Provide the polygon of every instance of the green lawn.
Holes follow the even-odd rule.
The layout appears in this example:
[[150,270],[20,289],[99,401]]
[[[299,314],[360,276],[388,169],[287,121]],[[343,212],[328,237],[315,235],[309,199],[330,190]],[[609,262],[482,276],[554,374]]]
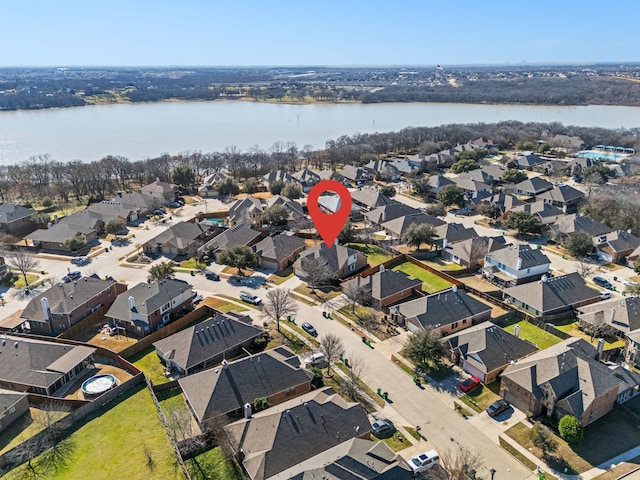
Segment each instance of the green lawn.
[[311,288],[306,285],[306,284],[302,284],[292,290],[300,294],[321,302],[334,299],[342,293],[341,291],[327,288],[323,287],[322,286],[323,290],[316,288],[312,294]]
[[516,325],[520,325],[520,331],[519,335],[522,339],[530,341],[536,345],[541,350],[549,347],[561,342],[561,339],[525,320],[521,320],[504,327],[505,330],[513,334]]
[[[639,445],[640,441],[640,433],[637,420],[622,409],[616,408],[587,427],[583,441],[575,445],[569,445],[558,436],[553,435],[559,446],[557,451],[552,455],[556,456],[551,462],[552,467],[559,471],[563,471],[565,467],[569,468],[568,474],[576,472],[581,473]],[[534,455],[539,456],[541,452],[533,446],[529,438],[530,429],[522,422],[507,430],[508,435],[526,448],[530,448]],[[615,439],[615,441],[603,441],[603,439]]]
[[[574,337],[582,338],[593,345],[597,347],[598,342],[598,338],[593,338],[593,341],[590,335],[578,329],[580,323],[574,319],[567,319],[561,324],[554,324],[555,327],[564,332]],[[605,341],[604,350],[607,350],[624,347],[624,342],[616,337],[608,335],[604,337]]]
[[438,270],[445,272],[464,270],[465,267],[453,262],[445,262],[439,258],[437,261],[421,261],[431,267]]
[[500,398],[492,389],[482,384],[481,386],[473,390],[460,398],[463,402],[476,411],[480,412],[484,411],[487,407]]
[[151,346],[132,357],[130,360],[136,367],[143,371],[149,380],[155,385],[159,385],[170,381],[171,380],[164,375],[164,368],[156,352],[155,347]]
[[359,251],[366,255],[368,263],[371,267],[376,266],[383,263],[388,260],[394,257],[385,251],[385,250],[375,245],[369,245],[362,243],[347,243],[346,246]]
[[[29,410],[30,415],[24,415],[0,433],[0,455],[13,448],[43,429],[46,423],[33,421],[39,417],[37,416],[43,415],[43,411],[37,408],[31,407]],[[52,413],[50,418],[56,420],[69,414],[70,413],[61,411]]]
[[389,448],[395,452],[397,452],[407,448],[411,446],[412,442],[404,435],[397,430],[393,435],[387,438],[381,439]]
[[185,400],[183,396],[180,387],[174,389],[161,392],[156,395],[163,411],[166,417],[168,414],[171,410],[178,409],[188,408]]
[[206,264],[202,262],[198,262],[198,258],[194,257],[187,260],[183,261],[180,262],[180,266],[184,268],[193,269],[198,269],[196,270],[204,269],[206,268]]
[[411,277],[423,281],[422,290],[428,293],[433,293],[450,288],[453,284],[448,281],[441,278],[428,271],[423,269],[418,266],[408,262],[405,262],[391,269],[395,271],[402,271]]
[[224,454],[221,447],[217,447],[193,458],[185,462],[186,465],[193,480],[244,480],[245,477],[241,469],[234,462],[227,459]]
[[[165,429],[161,423],[149,391],[143,387],[126,395],[124,400],[117,404],[112,403],[97,411],[90,420],[71,434],[69,440],[73,447],[67,466],[57,470],[52,478],[59,480],[109,480],[113,479],[146,480],[153,478],[172,480],[184,479]],[[12,472],[2,478],[13,478]],[[22,472],[25,468],[19,467],[15,473]],[[33,463],[37,464],[42,457],[38,457]]]

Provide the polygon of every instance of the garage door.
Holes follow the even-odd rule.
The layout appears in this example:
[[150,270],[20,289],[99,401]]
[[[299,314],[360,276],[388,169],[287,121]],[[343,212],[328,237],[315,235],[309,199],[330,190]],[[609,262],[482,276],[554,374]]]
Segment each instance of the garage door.
[[511,392],[505,390],[504,395],[504,399],[507,401],[516,408],[524,412],[528,411],[529,408],[527,402],[526,402],[512,394]]
[[463,370],[473,376],[474,376],[484,383],[485,379],[485,373],[480,370],[475,366],[465,361],[463,365]]

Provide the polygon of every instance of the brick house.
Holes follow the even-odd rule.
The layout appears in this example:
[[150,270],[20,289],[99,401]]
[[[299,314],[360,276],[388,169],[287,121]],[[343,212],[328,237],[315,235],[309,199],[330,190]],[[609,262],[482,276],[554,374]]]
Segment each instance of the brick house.
[[380,265],[379,271],[365,277],[356,277],[347,281],[343,282],[342,287],[343,292],[353,286],[362,289],[363,296],[370,300],[372,307],[381,309],[411,296],[417,292],[421,291],[422,285],[422,281],[418,279],[410,279],[406,273],[399,271],[386,270],[384,266]]
[[111,306],[118,295],[126,291],[127,285],[118,283],[112,279],[102,280],[96,274],[73,282],[63,283],[53,286],[30,300],[20,315],[23,320],[23,328],[33,333],[52,334],[63,332],[86,317],[102,308]]
[[448,290],[390,307],[391,320],[415,333],[424,330],[432,330],[443,335],[448,335],[472,326],[490,319],[492,307],[469,295],[455,286]]
[[274,349],[262,352],[253,356],[226,363],[218,368],[210,369],[182,378],[178,381],[188,405],[199,425],[205,431],[221,418],[225,420],[241,418],[247,402],[255,410],[254,400],[258,398],[266,398],[270,405],[277,405],[285,401],[311,391],[312,372],[303,367],[299,358],[287,347],[281,346]]
[[189,375],[218,364],[228,358],[233,358],[243,354],[243,349],[248,348],[255,339],[263,334],[265,330],[252,326],[252,318],[247,315],[229,313],[216,316],[206,321],[179,331],[154,343],[155,349],[163,364],[170,370],[174,370],[183,375]]
[[33,231],[35,226],[31,218],[38,212],[32,208],[30,208],[15,204],[3,203],[5,204],[0,205],[0,230],[11,235],[21,235]]
[[111,321],[136,336],[144,336],[162,327],[178,318],[184,312],[189,311],[192,307],[192,288],[187,282],[175,279],[155,280],[151,283],[141,283],[118,295],[114,302],[105,315]]
[[29,411],[28,398],[26,394],[18,393],[4,389],[0,389],[0,432],[2,432],[23,415]]
[[520,410],[532,412],[534,416],[545,415],[554,417],[558,419],[567,414],[577,417],[585,427],[612,410],[616,403],[622,403],[636,395],[640,376],[617,366],[610,368],[598,361],[598,350],[583,339],[570,338],[562,342],[509,365],[502,374],[500,395]]

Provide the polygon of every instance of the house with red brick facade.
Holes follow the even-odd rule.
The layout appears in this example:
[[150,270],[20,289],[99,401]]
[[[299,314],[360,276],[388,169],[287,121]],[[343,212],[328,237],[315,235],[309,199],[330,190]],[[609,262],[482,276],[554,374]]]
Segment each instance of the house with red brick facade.
[[141,283],[119,295],[104,316],[119,326],[123,327],[129,332],[137,336],[144,336],[170,323],[192,308],[192,290],[191,285],[184,281],[175,279],[165,279],[147,283]]
[[179,331],[160,340],[156,341],[153,345],[163,364],[171,371],[175,370],[182,375],[189,375],[218,364],[229,358],[233,358],[244,354],[242,350],[248,348],[255,339],[264,334],[264,329],[252,326],[252,318],[247,315],[230,313],[217,315],[210,319]]
[[467,328],[490,319],[492,307],[460,290],[455,286],[450,289],[424,297],[406,302],[390,307],[391,320],[415,333],[425,330],[430,330],[443,335],[448,335]]
[[111,306],[118,295],[126,291],[128,287],[111,279],[103,280],[96,275],[92,275],[72,282],[58,284],[31,299],[20,315],[23,327],[27,332],[48,334],[60,333],[74,325],[89,315],[103,308]]
[[368,299],[373,307],[380,309],[400,301],[420,291],[422,287],[422,281],[418,279],[411,279],[405,272],[388,270],[384,266],[380,265],[379,271],[365,277],[356,277],[347,281],[343,282],[342,287],[343,292],[353,288],[357,288],[361,289],[364,298]]
[[266,398],[270,405],[276,405],[310,391],[313,374],[303,366],[299,358],[287,347],[280,347],[224,364],[217,368],[206,370],[177,380],[187,402],[198,423],[205,431],[219,419],[236,419],[242,417],[246,403],[255,411],[254,401],[258,398]]
[[580,420],[583,426],[587,426],[613,409],[615,403],[623,403],[637,393],[640,376],[617,366],[610,368],[599,362],[597,349],[583,339],[571,338],[516,362],[505,369],[502,375],[500,395],[518,409],[531,412],[536,416],[543,415],[552,416],[558,419],[567,414],[573,415]]

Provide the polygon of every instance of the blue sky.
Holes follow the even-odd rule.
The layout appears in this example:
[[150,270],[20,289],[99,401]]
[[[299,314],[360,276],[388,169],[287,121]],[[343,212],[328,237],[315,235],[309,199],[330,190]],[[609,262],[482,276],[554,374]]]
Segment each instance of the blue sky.
[[59,0],[28,0],[0,2],[0,66],[149,65],[429,65],[584,62],[640,62],[640,37],[634,25],[640,16],[640,2],[636,0],[599,1],[591,0],[570,1],[466,0],[392,0],[384,1],[338,0],[304,1],[262,0],[228,1],[206,0],[113,0],[106,2]]

